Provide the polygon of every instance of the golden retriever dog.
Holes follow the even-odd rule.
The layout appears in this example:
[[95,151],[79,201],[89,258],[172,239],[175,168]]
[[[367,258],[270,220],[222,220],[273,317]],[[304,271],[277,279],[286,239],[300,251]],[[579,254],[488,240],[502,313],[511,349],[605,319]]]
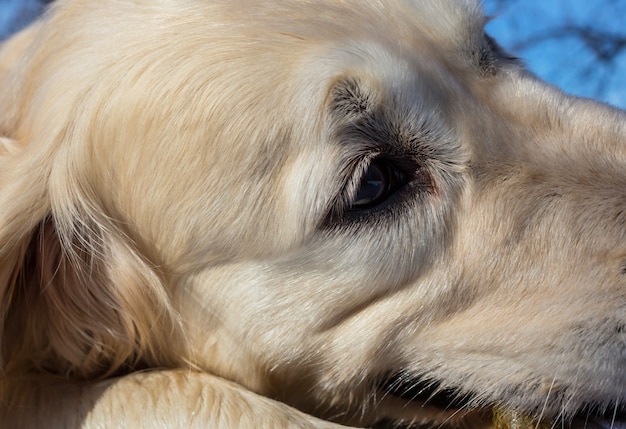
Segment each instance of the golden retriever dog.
[[57,0],[43,18],[5,43],[0,54],[0,427],[5,428],[187,428],[490,427],[493,415],[511,415],[494,426],[626,428],[626,113],[595,102],[569,96],[535,78],[485,34],[482,8],[475,0],[268,0]]

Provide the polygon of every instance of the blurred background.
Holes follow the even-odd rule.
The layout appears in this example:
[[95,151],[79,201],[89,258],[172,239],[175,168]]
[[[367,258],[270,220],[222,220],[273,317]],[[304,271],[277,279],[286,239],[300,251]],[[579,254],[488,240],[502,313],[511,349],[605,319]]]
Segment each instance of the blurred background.
[[[492,19],[486,29],[505,49],[524,60],[528,68],[546,80],[574,94],[593,98],[626,109],[626,0],[484,0],[485,11]],[[50,0],[0,0],[0,41],[21,28],[41,13]]]
[[486,30],[509,51],[523,59],[529,68],[544,79],[574,94],[597,99],[626,109],[626,0],[484,0],[487,15],[493,17]]

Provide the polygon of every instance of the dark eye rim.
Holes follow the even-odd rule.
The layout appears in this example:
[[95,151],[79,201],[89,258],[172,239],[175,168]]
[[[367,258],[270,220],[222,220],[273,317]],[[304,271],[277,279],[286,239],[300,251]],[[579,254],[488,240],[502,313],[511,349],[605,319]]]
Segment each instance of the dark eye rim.
[[[407,202],[421,194],[431,193],[434,188],[433,178],[428,168],[419,160],[404,155],[394,156],[394,154],[372,154],[360,158],[357,162],[351,162],[353,174],[347,181],[342,190],[333,201],[324,219],[320,225],[323,229],[364,221],[373,221],[394,207],[398,207],[402,202]],[[348,210],[352,200],[356,194],[354,189],[360,182],[362,176],[371,163],[381,161],[387,163],[403,177],[389,193],[386,198],[377,204],[357,210]]]

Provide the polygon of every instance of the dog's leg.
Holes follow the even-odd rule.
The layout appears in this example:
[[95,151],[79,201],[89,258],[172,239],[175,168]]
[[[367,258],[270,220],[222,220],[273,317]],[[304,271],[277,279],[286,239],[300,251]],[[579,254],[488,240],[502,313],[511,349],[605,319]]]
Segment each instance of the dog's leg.
[[36,389],[18,387],[9,403],[0,412],[0,427],[38,428],[42,427],[67,428],[103,428],[126,427],[132,423],[132,427],[143,428],[165,427],[170,428],[206,428],[219,429],[242,428],[302,428],[339,429],[345,427],[314,418],[284,404],[253,393],[235,384],[209,374],[179,370],[137,373],[96,384],[47,385]]

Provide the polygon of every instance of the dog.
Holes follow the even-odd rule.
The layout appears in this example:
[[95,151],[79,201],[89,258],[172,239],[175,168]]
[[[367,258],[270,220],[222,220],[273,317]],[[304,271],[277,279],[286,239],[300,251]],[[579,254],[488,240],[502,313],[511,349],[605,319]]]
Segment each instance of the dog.
[[565,94],[535,77],[484,33],[485,18],[477,0],[284,1],[214,0],[58,0],[41,19],[7,41],[0,52],[0,427],[87,427],[334,428],[489,427],[498,409],[548,426],[626,428],[626,113],[608,106]]

